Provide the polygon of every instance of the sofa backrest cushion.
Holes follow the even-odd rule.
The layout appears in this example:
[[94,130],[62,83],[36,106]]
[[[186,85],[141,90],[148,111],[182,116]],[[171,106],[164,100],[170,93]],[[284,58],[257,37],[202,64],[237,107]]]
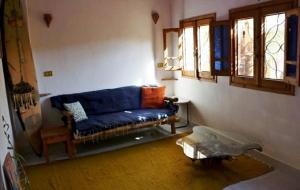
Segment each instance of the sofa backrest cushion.
[[108,113],[117,112],[127,110],[133,110],[141,108],[141,87],[135,86],[129,86],[125,87],[111,89],[107,89],[95,91],[87,92],[72,94],[68,94],[51,97],[50,99],[52,106],[57,108],[60,110],[64,110],[64,103],[71,103],[79,101],[83,107],[87,115],[94,115]]

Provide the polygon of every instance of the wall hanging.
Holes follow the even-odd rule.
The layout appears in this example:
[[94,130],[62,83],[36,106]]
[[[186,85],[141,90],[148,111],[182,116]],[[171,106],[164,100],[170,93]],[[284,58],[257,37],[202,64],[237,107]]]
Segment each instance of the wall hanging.
[[36,74],[32,55],[28,32],[27,25],[24,19],[23,14],[24,9],[20,0],[6,0],[4,6],[4,24],[5,48],[7,63],[9,67],[9,72],[13,86],[12,93],[15,110],[21,118],[26,134],[29,138],[30,143],[33,147],[34,151],[39,154],[41,153],[41,142],[39,132],[41,125],[41,107],[38,98]]
[[156,12],[152,12],[152,18],[155,24],[157,23],[159,18],[159,14]]
[[46,24],[48,28],[49,28],[53,18],[52,19],[52,15],[48,13],[44,14],[44,17],[43,17]]

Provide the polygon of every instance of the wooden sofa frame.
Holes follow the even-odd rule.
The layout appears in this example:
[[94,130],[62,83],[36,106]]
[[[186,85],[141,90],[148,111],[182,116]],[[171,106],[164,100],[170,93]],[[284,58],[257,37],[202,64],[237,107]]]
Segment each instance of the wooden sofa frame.
[[[98,132],[90,135],[84,136],[80,136],[74,133],[73,132],[72,128],[73,118],[73,114],[70,112],[66,111],[62,111],[62,113],[66,118],[66,125],[71,132],[72,147],[72,151],[75,157],[76,151],[76,144],[78,144],[101,139],[101,140],[109,138],[116,136],[122,136],[128,134],[128,132],[137,129],[152,127],[157,127],[164,124],[170,124],[171,128],[171,134],[176,134],[176,130],[175,123],[178,120],[176,116],[171,116],[164,119],[159,120],[155,121],[144,122],[137,124],[124,125],[124,126],[116,128]],[[178,101],[178,99],[177,98],[173,98],[165,97],[165,101],[170,101],[173,103]]]

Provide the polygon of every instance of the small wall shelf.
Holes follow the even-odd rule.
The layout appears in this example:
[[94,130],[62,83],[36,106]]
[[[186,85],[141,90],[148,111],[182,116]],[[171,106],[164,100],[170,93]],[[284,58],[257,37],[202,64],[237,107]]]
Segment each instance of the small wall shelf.
[[51,95],[51,93],[40,93],[39,96],[41,97],[45,97]]
[[175,81],[179,79],[173,77],[169,77],[167,78],[163,78],[160,80],[165,81]]
[[165,67],[159,68],[160,70],[165,71],[181,71],[181,67],[179,66],[167,66]]

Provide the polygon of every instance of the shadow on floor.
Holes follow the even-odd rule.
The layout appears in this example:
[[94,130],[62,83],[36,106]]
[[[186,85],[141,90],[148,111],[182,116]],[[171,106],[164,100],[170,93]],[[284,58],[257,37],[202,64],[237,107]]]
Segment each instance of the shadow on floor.
[[[76,145],[77,151],[76,157],[80,157],[92,155],[97,154],[104,152],[111,151],[135,145],[149,142],[165,138],[172,136],[170,132],[170,125],[164,125],[159,127],[139,129],[131,132],[125,136],[116,136],[116,137],[104,140],[96,140],[93,142],[89,142],[82,144]],[[49,157],[51,162],[68,159],[68,157],[66,153],[64,144],[61,143],[57,144],[49,145]],[[25,160],[25,165],[29,166],[41,164],[45,163],[44,155],[40,157],[33,153],[29,146],[22,151],[22,155]],[[192,126],[182,127],[177,129],[177,134],[188,132],[192,130]],[[178,122],[176,126],[182,126],[182,123]]]

